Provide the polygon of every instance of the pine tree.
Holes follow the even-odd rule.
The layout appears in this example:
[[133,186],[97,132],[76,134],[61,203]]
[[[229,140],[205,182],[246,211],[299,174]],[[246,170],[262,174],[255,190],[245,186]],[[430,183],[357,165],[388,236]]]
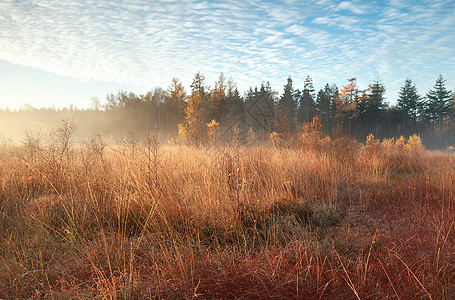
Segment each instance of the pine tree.
[[196,90],[202,98],[206,97],[206,88],[204,84],[205,82],[205,77],[202,73],[198,72],[195,75],[195,76],[191,85],[190,86],[193,94]]
[[269,81],[267,81],[265,85],[263,84],[261,84],[260,94],[263,94],[264,92],[265,96],[264,99],[269,103],[275,103],[276,101],[276,96],[277,92],[273,90]]
[[324,128],[325,134],[328,135],[332,126],[334,114],[335,104],[335,99],[338,93],[338,89],[334,86],[331,86],[327,83],[323,89],[319,90],[316,100],[316,105],[315,105],[317,113],[322,119],[322,124]]
[[159,111],[159,120],[160,128],[163,128],[163,126],[167,129],[172,131],[175,135],[175,128],[177,128],[177,125],[184,120],[184,112],[186,105],[185,98],[186,100],[186,92],[181,82],[180,82],[175,78],[173,78],[170,85],[167,90],[162,104],[160,100],[156,100],[159,104],[161,108]]
[[397,100],[397,106],[402,113],[403,117],[403,132],[405,137],[408,128],[408,124],[412,124],[412,132],[415,133],[417,119],[419,112],[423,108],[422,97],[419,95],[415,86],[410,79],[406,79],[404,85],[399,92],[399,97]]
[[339,96],[339,91],[338,87],[334,84],[330,87],[331,93],[331,113],[330,118],[331,122],[330,126],[332,130],[335,126],[335,120],[337,109],[337,100]]
[[269,82],[262,83],[259,89],[256,86],[254,89],[250,87],[250,89],[245,93],[244,100],[240,102],[240,107],[244,107],[245,116],[248,122],[250,127],[257,133],[264,133],[270,131],[270,121],[277,116],[275,110],[277,104],[276,93],[272,88]]
[[227,108],[226,108],[224,113],[225,115],[225,119],[232,121],[244,115],[244,102],[242,98],[236,85],[232,79],[229,79],[227,83],[227,90],[226,94]]
[[254,90],[251,86],[247,91],[244,96],[245,102],[245,104],[250,105],[255,102],[255,101],[258,97],[260,92],[259,91],[257,87],[254,88]]
[[261,124],[262,129],[258,128],[255,132],[260,132],[266,130],[270,130],[270,121],[276,117],[278,117],[274,110],[274,106],[279,100],[276,99],[277,92],[272,89],[270,82],[267,81],[266,83],[261,85],[259,92],[257,95],[259,101],[256,106],[261,107]]
[[282,96],[280,97],[279,104],[280,107],[288,116],[290,123],[289,125],[291,126],[296,123],[297,102],[295,98],[295,91],[293,87],[293,82],[290,76],[289,76],[287,80],[287,84],[285,85],[284,86],[284,90]]
[[221,73],[218,79],[215,83],[214,87],[210,94],[209,102],[208,107],[208,118],[211,119],[222,120],[227,112],[227,102],[226,91],[227,87],[223,72]]
[[177,80],[179,79],[173,78],[171,84],[168,88],[167,93],[168,91],[168,99],[165,99],[169,104],[172,107],[176,109],[176,111],[183,111],[185,106],[185,102],[186,94],[185,89],[182,84],[182,83]]
[[453,94],[452,91],[446,89],[445,84],[446,81],[441,74],[436,81],[432,89],[427,94],[428,103],[427,101],[427,110],[431,120],[437,121],[438,125],[438,130],[439,144],[442,145],[442,124],[447,117],[453,112],[454,106]]
[[379,131],[381,116],[383,112],[387,105],[384,103],[384,99],[385,87],[378,78],[373,83],[369,85],[369,93],[365,100],[366,105],[363,111],[367,123],[373,123],[375,131],[375,136],[378,137],[379,135]]
[[304,88],[302,92],[299,105],[298,120],[299,122],[310,123],[315,113],[315,103],[314,88],[311,77],[307,76],[304,82]]

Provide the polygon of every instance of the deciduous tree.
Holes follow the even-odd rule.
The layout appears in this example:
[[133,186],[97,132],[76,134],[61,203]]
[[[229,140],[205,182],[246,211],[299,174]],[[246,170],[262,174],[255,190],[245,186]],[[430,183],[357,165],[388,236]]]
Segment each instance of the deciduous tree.
[[349,78],[347,86],[343,86],[338,95],[336,103],[337,109],[335,117],[337,121],[337,123],[343,127],[348,127],[348,135],[351,136],[351,125],[352,121],[358,114],[357,104],[359,104],[361,91],[357,87],[356,78]]
[[192,95],[188,100],[188,104],[185,110],[185,122],[179,124],[178,129],[179,135],[183,137],[186,141],[197,146],[198,146],[203,142],[205,135],[206,129],[205,131],[204,112],[204,103],[203,103],[205,95],[204,76],[198,72],[195,76],[191,85],[192,91]]

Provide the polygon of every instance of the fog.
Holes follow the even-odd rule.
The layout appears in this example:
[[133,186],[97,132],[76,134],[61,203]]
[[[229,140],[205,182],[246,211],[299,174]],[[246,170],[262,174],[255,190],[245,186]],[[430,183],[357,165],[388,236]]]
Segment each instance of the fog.
[[176,136],[176,130],[172,130],[168,128],[158,128],[160,124],[153,122],[143,114],[135,114],[133,115],[123,111],[118,111],[68,110],[64,109],[59,111],[51,110],[21,111],[4,111],[0,112],[0,136],[4,142],[19,144],[25,139],[27,131],[33,135],[39,135],[44,138],[48,136],[55,130],[61,127],[64,121],[74,122],[77,127],[77,131],[73,141],[77,142],[81,142],[91,138],[95,135],[99,135],[105,139],[110,143],[116,143],[121,141],[123,137],[133,134],[139,139],[144,138],[151,129],[160,135],[163,141],[172,138]]

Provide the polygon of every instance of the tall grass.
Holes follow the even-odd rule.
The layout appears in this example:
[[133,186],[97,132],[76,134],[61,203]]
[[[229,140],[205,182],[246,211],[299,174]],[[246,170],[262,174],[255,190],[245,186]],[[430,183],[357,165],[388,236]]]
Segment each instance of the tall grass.
[[316,149],[282,148],[267,146],[245,147],[194,148],[185,146],[162,146],[151,136],[143,147],[134,140],[119,146],[107,146],[99,137],[84,144],[60,147],[66,140],[58,139],[51,143],[40,143],[30,137],[22,146],[2,145],[0,160],[0,299],[37,298],[127,299],[148,298],[241,298],[314,299],[415,298],[450,299],[455,297],[455,187],[455,161],[453,155],[377,145],[377,149],[355,147],[347,140],[332,141],[329,147]]

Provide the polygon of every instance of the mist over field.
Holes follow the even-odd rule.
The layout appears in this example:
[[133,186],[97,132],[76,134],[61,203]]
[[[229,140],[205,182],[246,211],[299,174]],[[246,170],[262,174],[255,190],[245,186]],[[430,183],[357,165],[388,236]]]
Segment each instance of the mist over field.
[[267,142],[271,135],[275,134],[286,140],[297,136],[304,126],[317,118],[320,123],[322,133],[328,137],[347,136],[361,142],[371,133],[381,140],[393,138],[406,137],[416,134],[420,136],[424,145],[433,149],[444,149],[455,144],[455,108],[454,93],[446,87],[446,80],[441,74],[427,93],[421,94],[411,79],[405,80],[395,104],[391,105],[385,98],[386,87],[379,78],[362,89],[355,78],[350,78],[341,87],[328,83],[317,92],[314,86],[312,78],[308,75],[302,88],[296,88],[290,75],[281,91],[273,89],[269,82],[240,93],[234,80],[221,73],[212,88],[206,81],[204,74],[196,73],[191,84],[191,90],[187,92],[183,83],[174,78],[168,89],[156,88],[143,95],[124,91],[107,94],[104,102],[92,97],[92,108],[80,109],[72,105],[66,108],[36,108],[29,105],[14,110],[4,109],[0,111],[1,119],[0,129],[5,139],[18,143],[30,132],[47,136],[65,120],[72,120],[78,127],[76,139],[79,143],[98,134],[112,143],[118,143],[126,135],[134,134],[139,139],[145,139],[151,130],[158,135],[161,142],[176,141],[192,144],[208,144],[209,124],[216,124],[217,145],[232,143],[232,135],[236,128],[242,132],[242,140],[246,139],[248,130],[257,135],[262,143]]

